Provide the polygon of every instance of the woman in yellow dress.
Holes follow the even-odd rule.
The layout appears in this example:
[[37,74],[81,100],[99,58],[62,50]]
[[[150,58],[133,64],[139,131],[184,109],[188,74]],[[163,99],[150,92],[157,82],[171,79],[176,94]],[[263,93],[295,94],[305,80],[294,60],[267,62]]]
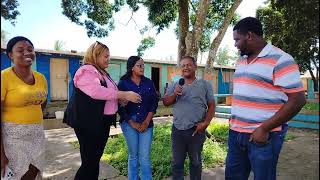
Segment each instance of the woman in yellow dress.
[[32,42],[28,39],[21,36],[17,36],[8,41],[6,52],[8,56],[12,61],[14,65],[1,71],[1,176],[5,176],[5,170],[9,168],[12,171],[13,175],[9,180],[31,180],[41,178],[42,173],[44,166],[45,137],[43,127],[43,118],[42,109],[46,105],[47,91],[47,82],[44,76],[38,72],[32,70],[31,66],[36,56]]

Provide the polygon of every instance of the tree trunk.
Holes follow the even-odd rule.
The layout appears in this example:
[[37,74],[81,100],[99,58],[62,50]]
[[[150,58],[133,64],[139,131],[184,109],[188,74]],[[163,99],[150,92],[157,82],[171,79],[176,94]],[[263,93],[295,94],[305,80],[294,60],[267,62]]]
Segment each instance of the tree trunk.
[[211,44],[207,61],[206,66],[206,68],[212,68],[213,66],[214,61],[216,57],[217,52],[220,44],[227,30],[228,26],[229,26],[234,15],[236,10],[240,4],[241,4],[242,0],[235,0],[234,4],[231,7],[228,11],[226,16],[221,26],[217,35],[214,39]]
[[199,48],[200,41],[202,36],[204,25],[207,15],[210,3],[210,0],[201,0],[199,3],[199,4],[196,15],[196,20],[192,33],[188,33],[186,40],[190,42],[185,43],[187,47],[186,54],[187,55],[194,57],[196,59],[197,59]]
[[[316,69],[316,76],[313,80],[314,84],[314,91],[318,91],[317,92],[319,91],[318,87],[319,89],[319,63],[318,65],[314,59],[311,60]],[[311,77],[313,74],[312,70],[311,69],[311,73],[309,69],[308,69],[310,73],[310,74],[312,73]]]
[[186,53],[186,39],[188,31],[189,25],[189,15],[188,0],[179,0],[179,18],[178,22],[179,26],[179,37],[178,52],[177,63],[179,64],[181,57],[185,55]]

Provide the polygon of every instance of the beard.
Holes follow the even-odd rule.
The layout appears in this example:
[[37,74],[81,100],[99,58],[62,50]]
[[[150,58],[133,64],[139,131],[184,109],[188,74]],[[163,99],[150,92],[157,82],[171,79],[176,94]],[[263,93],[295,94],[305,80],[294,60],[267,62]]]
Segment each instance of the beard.
[[240,53],[240,56],[247,56],[251,53],[248,52],[248,44],[246,39],[243,43],[242,47],[244,48],[239,49]]
[[248,54],[244,51],[241,51],[240,49],[240,56],[246,56]]

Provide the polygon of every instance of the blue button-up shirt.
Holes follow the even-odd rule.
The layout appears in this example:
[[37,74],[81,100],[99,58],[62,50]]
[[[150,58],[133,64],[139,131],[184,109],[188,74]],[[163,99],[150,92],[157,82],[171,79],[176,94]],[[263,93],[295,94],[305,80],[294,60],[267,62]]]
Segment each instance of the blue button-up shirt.
[[[158,101],[159,99],[154,86],[153,81],[148,78],[144,77],[141,77],[141,80],[139,85],[135,84],[131,79],[120,80],[118,85],[118,89],[121,91],[133,91],[137,93],[141,96],[143,102],[139,103],[134,103],[130,102],[125,106],[123,106],[119,105],[118,114],[119,112],[120,118],[120,123],[124,121],[132,120],[141,123],[144,121],[147,116],[149,112],[153,112],[155,115],[158,105]],[[149,127],[153,127],[153,122],[151,119],[149,126]]]

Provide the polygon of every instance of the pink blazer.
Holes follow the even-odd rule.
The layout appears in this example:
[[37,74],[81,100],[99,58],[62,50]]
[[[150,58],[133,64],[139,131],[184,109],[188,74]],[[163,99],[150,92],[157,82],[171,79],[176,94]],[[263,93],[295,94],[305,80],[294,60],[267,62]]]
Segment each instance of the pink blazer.
[[[105,100],[106,100],[106,102],[104,110],[104,114],[109,115],[116,114],[116,113],[118,109],[118,105],[117,94],[118,90],[117,86],[110,81],[106,76],[102,76],[98,71],[96,68],[91,65],[82,65],[76,72],[73,80],[76,87],[89,96],[94,99]],[[107,88],[103,86],[99,83],[101,78],[104,78],[107,83]]]

